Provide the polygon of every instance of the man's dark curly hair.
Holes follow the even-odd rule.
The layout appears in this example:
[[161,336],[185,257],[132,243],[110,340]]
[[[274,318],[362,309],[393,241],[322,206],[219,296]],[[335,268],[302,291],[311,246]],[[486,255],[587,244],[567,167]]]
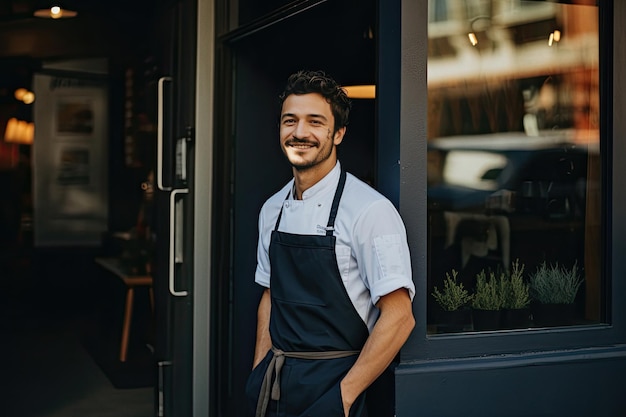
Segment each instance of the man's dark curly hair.
[[317,93],[323,96],[331,106],[331,110],[335,121],[334,130],[335,132],[342,127],[347,126],[351,106],[351,102],[343,88],[332,78],[327,75],[322,71],[301,70],[291,75],[288,79],[286,87],[279,97],[281,106],[289,95],[293,94],[300,95],[312,93]]

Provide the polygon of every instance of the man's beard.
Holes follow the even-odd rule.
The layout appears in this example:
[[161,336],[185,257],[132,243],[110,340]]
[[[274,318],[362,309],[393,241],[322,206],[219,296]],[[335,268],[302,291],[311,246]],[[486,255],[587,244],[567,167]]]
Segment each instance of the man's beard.
[[[287,158],[293,168],[300,172],[306,171],[322,163],[330,158],[333,152],[334,144],[332,141],[332,137],[329,130],[327,139],[329,140],[329,145],[326,149],[325,147],[319,148],[320,151],[317,155],[313,160],[299,163],[294,163],[288,158]],[[305,140],[296,139],[292,139],[286,143],[287,146],[291,144],[311,144],[315,146],[312,142]]]
[[[288,158],[290,163],[293,168],[300,172],[304,172],[311,169],[327,160],[331,157],[334,145],[332,143],[326,148],[320,148],[320,151],[313,160],[301,162],[293,162]],[[292,141],[292,143],[307,143],[309,142],[303,141]]]

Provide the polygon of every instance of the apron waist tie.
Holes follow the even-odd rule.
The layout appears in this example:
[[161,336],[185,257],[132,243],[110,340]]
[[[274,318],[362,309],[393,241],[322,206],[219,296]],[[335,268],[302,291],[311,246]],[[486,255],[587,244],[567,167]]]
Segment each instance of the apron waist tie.
[[[264,417],[271,397],[272,400],[280,400],[280,374],[286,357],[301,359],[333,359],[344,358],[350,356],[357,355],[361,352],[357,350],[349,351],[323,351],[301,352],[296,351],[292,352],[285,352],[273,346],[272,347],[273,356],[270,361],[263,380],[257,405],[255,417]],[[272,384],[272,375],[276,375]]]

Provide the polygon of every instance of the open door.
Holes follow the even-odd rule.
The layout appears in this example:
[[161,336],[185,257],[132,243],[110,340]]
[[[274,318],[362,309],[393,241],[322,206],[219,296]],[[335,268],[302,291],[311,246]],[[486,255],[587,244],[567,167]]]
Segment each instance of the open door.
[[196,5],[194,0],[182,0],[174,2],[162,2],[154,27],[154,45],[157,74],[154,91],[157,126],[157,136],[155,170],[155,249],[153,270],[155,297],[155,357],[157,368],[157,380],[155,386],[155,416],[192,416],[193,310],[193,235],[194,221],[193,192],[195,111]]

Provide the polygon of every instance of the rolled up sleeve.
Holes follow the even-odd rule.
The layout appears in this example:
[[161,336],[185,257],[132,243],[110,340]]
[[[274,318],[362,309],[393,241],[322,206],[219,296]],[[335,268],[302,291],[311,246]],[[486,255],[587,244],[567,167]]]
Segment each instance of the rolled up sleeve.
[[356,224],[355,234],[358,238],[360,251],[361,262],[359,262],[361,275],[365,277],[371,293],[372,303],[375,305],[381,297],[401,288],[407,288],[412,300],[415,294],[415,288],[412,278],[410,256],[405,228],[401,218],[394,206],[388,201],[381,200],[368,207]]

